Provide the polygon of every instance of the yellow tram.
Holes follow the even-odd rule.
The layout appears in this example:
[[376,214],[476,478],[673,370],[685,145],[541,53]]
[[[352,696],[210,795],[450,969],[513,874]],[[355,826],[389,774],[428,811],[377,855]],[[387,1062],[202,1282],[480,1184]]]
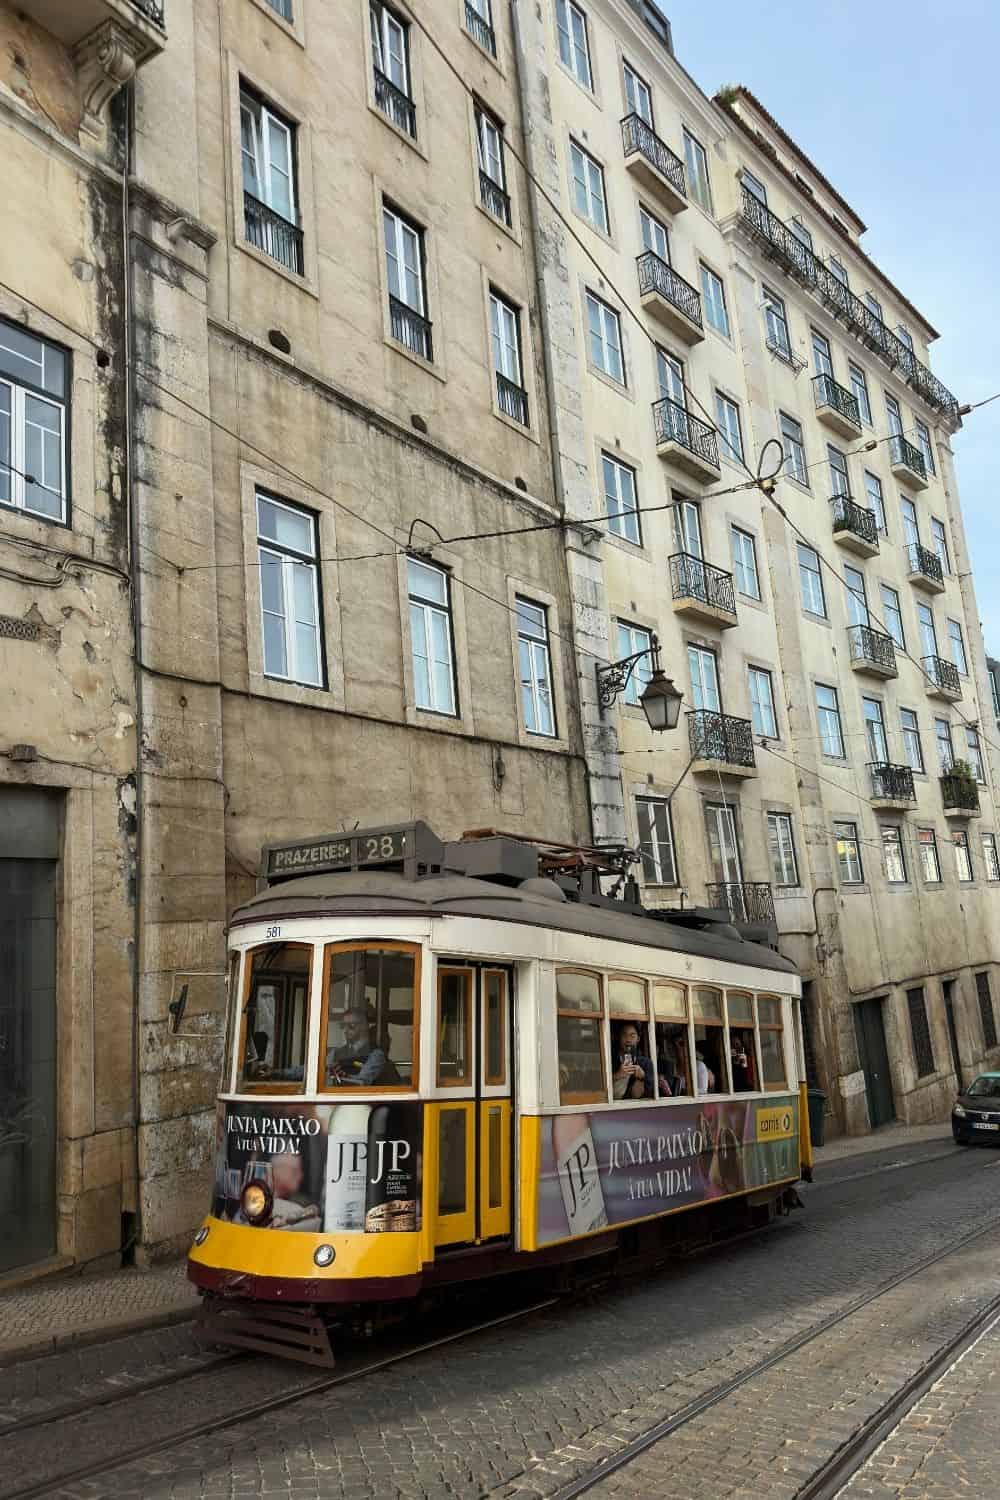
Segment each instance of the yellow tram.
[[589,1255],[607,1255],[640,1232],[660,1244],[700,1223],[760,1223],[784,1208],[799,1174],[800,982],[792,964],[767,945],[746,942],[721,914],[694,909],[658,913],[603,894],[594,869],[572,872],[573,860],[509,836],[470,836],[446,845],[422,822],[266,847],[260,891],[231,918],[227,1037],[218,1109],[215,1198],[190,1251],[189,1270],[219,1331],[234,1308],[294,1309],[313,1330],[455,1283]]

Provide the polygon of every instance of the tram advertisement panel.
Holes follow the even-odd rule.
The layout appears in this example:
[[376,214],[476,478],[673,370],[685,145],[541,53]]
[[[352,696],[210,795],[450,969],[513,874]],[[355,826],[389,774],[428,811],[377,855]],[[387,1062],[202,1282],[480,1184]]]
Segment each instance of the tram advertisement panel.
[[632,1108],[543,1118],[538,1206],[538,1244],[543,1244],[686,1206],[691,1206],[799,1176],[798,1099],[780,1094],[767,1099],[733,1100],[656,1108]]
[[420,1226],[421,1108],[418,1102],[382,1103],[292,1104],[244,1101],[219,1104],[217,1113],[215,1191],[212,1211],[215,1216],[243,1224],[248,1222],[241,1210],[241,1193],[250,1182],[261,1182],[269,1196],[269,1212],[258,1227],[315,1232],[364,1232],[414,1231]]

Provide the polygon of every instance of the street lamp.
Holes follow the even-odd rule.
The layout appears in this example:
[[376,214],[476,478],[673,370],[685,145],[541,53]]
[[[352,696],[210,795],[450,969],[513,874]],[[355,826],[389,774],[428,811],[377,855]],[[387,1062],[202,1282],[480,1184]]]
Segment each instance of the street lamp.
[[656,634],[651,636],[651,646],[619,661],[605,666],[595,665],[599,707],[602,715],[626,688],[638,662],[647,657],[652,657],[653,673],[639,700],[651,730],[658,732],[676,729],[683,695],[665,675],[660,667],[660,646]]

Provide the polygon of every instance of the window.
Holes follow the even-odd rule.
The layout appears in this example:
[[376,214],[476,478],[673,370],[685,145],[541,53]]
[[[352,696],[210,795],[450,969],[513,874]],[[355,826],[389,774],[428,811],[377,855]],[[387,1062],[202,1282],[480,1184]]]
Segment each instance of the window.
[[258,491],[256,498],[258,559],[260,574],[264,671],[266,676],[321,687],[323,681],[315,516]]
[[917,712],[901,707],[900,716],[902,739],[906,763],[913,771],[924,773],[924,765]]
[[824,754],[840,758],[844,757],[845,753],[838,699],[836,689],[825,685],[816,684],[816,702],[821,748]]
[[754,1002],[752,994],[729,990],[726,999],[726,1009],[729,1031],[729,1050],[732,1078],[732,1089],[734,1093],[749,1092],[758,1088],[756,1061],[756,1045],[754,1021]]
[[762,289],[768,346],[787,361],[791,361],[791,343],[786,310],[784,302],[765,285]]
[[881,703],[875,699],[863,697],[862,702],[866,741],[871,761],[880,764],[886,764],[889,760],[885,728]]
[[637,545],[641,545],[641,533],[638,513],[635,471],[606,453],[602,453],[602,462],[608,530],[612,533]]
[[811,233],[801,220],[793,217],[787,224],[788,228],[803,245],[811,252],[813,251],[813,239]]
[[245,87],[240,88],[241,151],[244,198],[244,220],[246,240],[296,274],[303,273],[303,240],[298,225],[296,198],[295,128]]
[[640,204],[640,225],[642,241],[644,249],[653,252],[667,265],[670,261],[669,236],[665,225]]
[[692,1008],[694,1020],[695,1052],[695,1080],[698,1095],[729,1092],[729,1078],[724,1045],[725,1036],[722,991],[709,988],[695,988],[692,993]]
[[887,630],[896,644],[905,651],[905,643],[899,595],[897,591],[886,584],[881,584],[880,589],[883,619]]
[[[900,408],[894,397],[886,394],[885,400],[890,434],[897,436],[901,436],[903,432],[903,426]],[[895,445],[891,445],[894,457],[897,451]]]
[[68,353],[22,328],[0,320],[0,503],[59,522],[66,521],[67,471],[67,428],[70,366]]
[[711,326],[727,338],[731,334],[726,303],[724,285],[720,278],[703,263],[699,263],[701,284],[706,317]]
[[864,474],[865,489],[869,507],[875,516],[877,529],[882,535],[887,535],[887,526],[882,485],[878,477],[866,470]]
[[899,827],[883,826],[881,832],[885,870],[888,883],[893,884],[908,883],[902,845],[901,833]]
[[792,828],[792,820],[790,814],[769,812],[767,816],[768,840],[773,885],[780,887],[795,887],[799,885],[799,880]]
[[777,997],[758,996],[757,1009],[764,1090],[782,1090],[787,1088],[787,1080],[784,1053],[782,1023],[782,1001]]
[[[641,653],[651,653],[653,635],[644,628],[617,621],[618,655],[619,660]],[[653,667],[651,654],[646,654],[635,663],[622,697],[624,702],[633,706],[638,706],[642,694],[651,679]]]
[[816,330],[812,329],[811,336],[814,364],[817,375],[833,378],[833,369],[831,347],[827,338]]
[[1000,722],[1000,684],[998,684],[998,670],[991,666],[988,666],[988,673],[990,684],[991,698],[994,717]]
[[420,949],[407,944],[386,942],[376,945],[329,945],[326,950],[326,1010],[320,1041],[320,1085],[328,1089],[417,1087],[417,998],[420,992]]
[[499,122],[477,102],[475,108],[475,118],[478,162],[480,175],[480,196],[484,207],[492,214],[510,227],[512,222],[511,203],[507,188],[503,129]]
[[532,733],[554,737],[556,732],[554,711],[550,653],[546,607],[517,596],[516,601],[519,665],[522,701],[525,728]]
[[496,291],[490,290],[491,349],[496,380],[498,407],[504,414],[522,425],[528,426],[528,406],[521,359],[519,317],[519,312]]
[[438,1087],[470,1086],[472,1079],[472,992],[473,970],[438,966],[437,1064],[436,1082]]
[[466,28],[475,41],[495,58],[497,54],[496,37],[493,25],[491,0],[468,0],[465,9],[465,20]]
[[834,822],[833,827],[835,837],[840,878],[842,884],[862,884],[864,878],[857,824],[852,822]]
[[273,10],[284,19],[289,22],[293,21],[292,4],[292,0],[267,0]]
[[578,213],[606,235],[610,232],[603,170],[596,160],[576,142],[571,139],[570,146],[571,170],[573,182],[574,202]]
[[853,363],[849,363],[850,385],[857,401],[862,422],[872,425],[872,414],[865,373],[861,368]]
[[917,1076],[922,1077],[931,1074],[935,1071],[935,1066],[932,1043],[927,1018],[924,991],[921,986],[906,991],[911,1032]]
[[966,746],[966,759],[971,767],[978,783],[984,785],[986,781],[984,764],[978,731],[975,727],[967,726],[965,730]]
[[605,1102],[607,1098],[604,1063],[603,1028],[604,1005],[602,981],[599,975],[577,970],[560,969],[556,974],[557,1035],[560,1090],[560,1103]]
[[621,344],[620,321],[617,313],[588,289],[586,296],[591,360],[597,368],[622,385],[625,381]]
[[411,640],[415,700],[417,708],[452,716],[457,714],[449,576],[444,570],[409,557],[407,566]]
[[808,474],[804,449],[802,426],[798,421],[784,413],[779,413],[782,446],[788,474],[802,484],[808,485]]
[[260,947],[249,953],[249,964],[244,966],[245,995],[243,1000],[238,1089],[250,1092],[301,1092],[304,1088],[312,953],[311,944],[279,943]]
[[935,735],[941,773],[946,774],[950,772],[954,764],[954,757],[951,736],[950,724],[948,720],[936,718],[934,722],[935,726]]
[[850,496],[850,485],[846,458],[844,454],[833,446],[828,444],[827,452],[831,475],[832,492],[833,496]]
[[966,830],[955,830],[952,835],[955,848],[957,874],[960,882],[972,882],[974,878],[968,836]]
[[746,596],[759,600],[761,596],[755,551],[755,545],[753,537],[735,526],[731,526],[731,544],[737,591]]
[[653,114],[650,88],[626,60],[623,65],[625,93],[628,113],[637,114],[648,126],[653,127]]
[[868,308],[879,320],[884,322],[882,307],[880,303],[871,292],[866,292],[864,300]]
[[698,559],[703,558],[700,515],[699,507],[697,503],[681,498],[674,494],[675,503],[671,510],[673,538],[678,550]]
[[850,626],[859,625],[866,626],[870,624],[867,603],[864,575],[861,571],[845,563],[844,574],[848,597],[848,622]]
[[986,877],[987,881],[1000,881],[1000,858],[998,852],[996,835],[991,832],[983,832],[981,836]]
[[375,80],[375,98],[377,106],[388,119],[400,129],[411,136],[416,137],[415,108],[411,97],[409,31],[409,26],[379,0],[370,0],[370,18]]
[[739,410],[735,403],[716,389],[715,396],[716,419],[723,448],[733,461],[741,462],[743,458],[743,445]]
[[653,987],[657,1066],[660,1096],[692,1096],[694,1087],[694,1081],[690,1064],[687,991],[684,986],[667,982],[656,982]]
[[937,884],[941,882],[940,864],[934,829],[920,828],[917,834],[919,854],[923,878],[926,883]]
[[911,335],[904,325],[897,325],[897,334],[904,346],[912,353],[914,352],[914,343]]
[[423,231],[384,203],[383,216],[391,334],[410,351],[429,361],[433,358],[431,324],[427,317]]
[[771,672],[764,669],[749,667],[748,672],[750,695],[752,728],[755,733],[766,738],[778,738]]
[[670,807],[666,799],[636,797],[636,807],[640,854],[642,863],[643,878],[647,884],[664,885],[676,885],[677,878]]
[[975,975],[984,1041],[987,1050],[991,1050],[997,1046],[997,1031],[988,972],[982,971]]
[[926,658],[936,657],[938,653],[936,634],[932,610],[929,606],[917,603],[917,614],[923,653]]
[[932,475],[936,475],[936,470],[933,449],[929,430],[925,423],[918,419],[914,419],[914,426],[918,446],[923,456],[927,472]]
[[830,271],[843,286],[849,287],[849,280],[847,270],[840,261],[831,254],[828,259],[828,266]]
[[688,187],[693,200],[709,214],[713,213],[712,197],[707,155],[701,143],[685,128],[683,132],[683,143]]
[[961,625],[958,621],[949,618],[947,622],[951,656],[955,666],[961,675],[968,675],[968,668]]
[[919,544],[919,531],[915,504],[905,496],[900,498],[900,506],[903,523],[904,537],[906,544],[911,547]]
[[684,364],[675,356],[657,346],[656,355],[658,385],[661,398],[667,398],[673,401],[683,412],[672,413],[671,422],[677,421],[678,429],[686,436],[687,426],[683,411],[686,407],[686,397]]
[[560,59],[581,85],[588,90],[592,90],[592,75],[590,59],[586,15],[570,0],[556,0],[556,17]]
[[607,993],[609,1018],[611,1089],[612,1099],[627,1102],[655,1097],[655,1075],[649,1042],[647,986],[644,981],[624,976],[608,976]]
[[744,188],[750,193],[764,206],[768,207],[766,186],[750,172],[744,168],[741,173],[741,182]]
[[947,575],[950,571],[950,559],[948,550],[946,533],[944,524],[936,518],[931,518],[930,527],[933,547],[941,563],[943,573]]
[[819,558],[815,551],[799,541],[797,547],[801,597],[803,608],[808,612],[821,617],[826,618],[825,600]]

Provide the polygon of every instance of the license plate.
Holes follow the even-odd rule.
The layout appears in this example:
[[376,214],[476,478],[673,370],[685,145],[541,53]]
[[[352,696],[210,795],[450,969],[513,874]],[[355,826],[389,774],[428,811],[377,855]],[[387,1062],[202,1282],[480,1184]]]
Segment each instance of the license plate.
[[975,1122],[972,1128],[979,1130],[984,1130],[995,1131],[1000,1130],[1000,1124],[983,1122]]

